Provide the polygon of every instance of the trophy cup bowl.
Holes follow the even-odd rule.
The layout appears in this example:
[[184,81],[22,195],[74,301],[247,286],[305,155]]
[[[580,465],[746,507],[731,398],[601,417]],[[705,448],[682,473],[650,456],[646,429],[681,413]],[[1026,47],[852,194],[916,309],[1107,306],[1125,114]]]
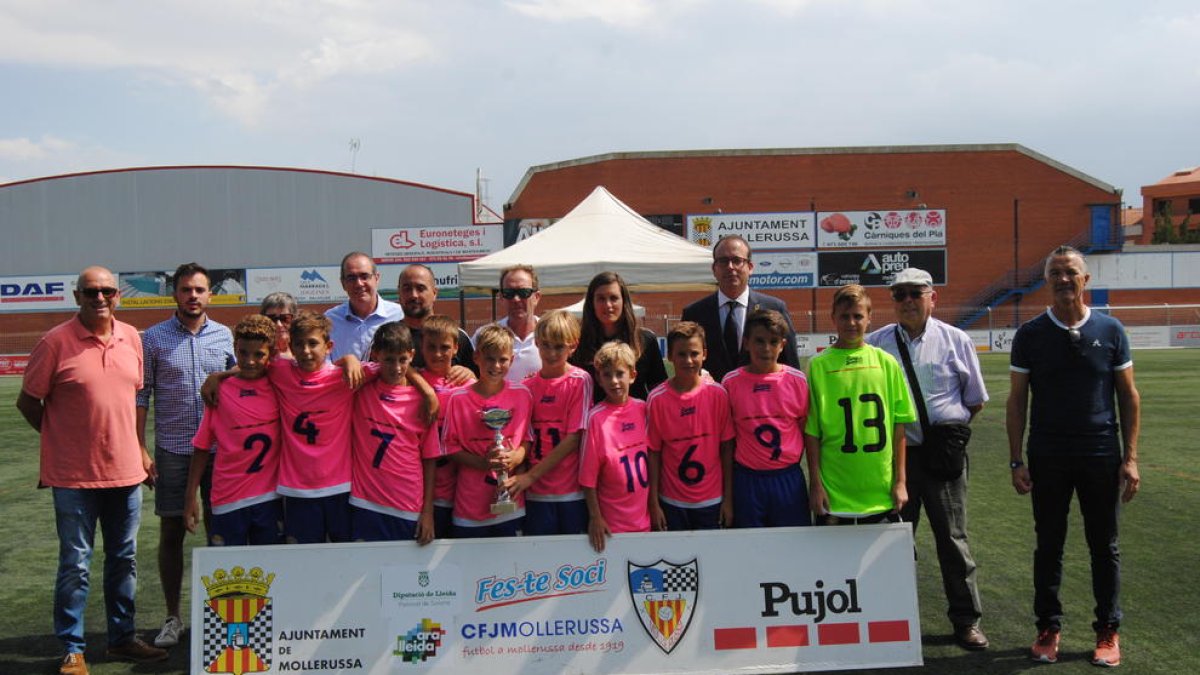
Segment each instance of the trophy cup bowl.
[[[496,408],[490,408],[480,412],[482,422],[494,432],[494,449],[504,450],[504,437],[502,430],[512,418],[513,414],[511,410]],[[494,515],[499,515],[515,513],[518,507],[517,503],[513,501],[507,491],[503,486],[508,477],[507,471],[499,470],[496,477],[498,485],[495,502],[490,505],[490,512]]]

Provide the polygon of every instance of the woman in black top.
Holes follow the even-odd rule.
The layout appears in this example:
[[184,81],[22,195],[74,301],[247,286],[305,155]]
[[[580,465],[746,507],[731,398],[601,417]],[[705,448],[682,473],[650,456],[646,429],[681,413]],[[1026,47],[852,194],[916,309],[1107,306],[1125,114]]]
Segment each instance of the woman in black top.
[[[619,340],[632,348],[637,359],[636,366],[637,376],[631,388],[630,395],[645,401],[652,389],[668,378],[659,349],[656,335],[647,329],[639,327],[631,297],[623,279],[614,272],[601,272],[591,280],[586,294],[582,319],[580,343],[571,360],[573,364],[585,369],[596,379],[596,374],[592,362],[595,352],[606,342]],[[605,397],[599,383],[594,382],[594,401],[598,402]]]

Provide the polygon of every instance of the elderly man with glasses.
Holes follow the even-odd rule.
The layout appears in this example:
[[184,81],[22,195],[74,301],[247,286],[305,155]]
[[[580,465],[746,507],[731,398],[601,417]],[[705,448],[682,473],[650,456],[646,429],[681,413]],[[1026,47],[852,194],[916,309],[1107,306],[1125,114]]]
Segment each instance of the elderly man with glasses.
[[778,311],[788,324],[788,337],[779,361],[793,367],[799,368],[794,328],[786,304],[780,299],[749,289],[749,278],[754,266],[749,245],[741,236],[723,237],[714,247],[712,270],[718,285],[718,292],[702,298],[685,307],[681,319],[695,322],[704,327],[707,356],[704,366],[718,383],[726,373],[749,362],[749,355],[742,345],[744,320],[750,312],[761,309]]
[[378,292],[380,275],[372,258],[364,252],[351,252],[342,259],[340,275],[342,286],[348,296],[347,301],[326,311],[325,315],[332,321],[331,339],[334,347],[329,352],[329,360],[336,361],[346,354],[351,354],[364,362],[369,359],[370,346],[375,332],[379,326],[392,321],[401,321],[404,317],[404,311],[400,305],[382,298]]
[[[538,319],[535,312],[541,296],[536,272],[531,265],[519,264],[508,267],[501,271],[499,292],[506,309],[506,316],[496,322],[500,325],[506,327],[514,337],[512,365],[505,379],[510,382],[519,383],[528,376],[539,372],[541,368],[540,356],[535,344],[535,329]],[[472,338],[473,343],[477,338],[481,327]]]

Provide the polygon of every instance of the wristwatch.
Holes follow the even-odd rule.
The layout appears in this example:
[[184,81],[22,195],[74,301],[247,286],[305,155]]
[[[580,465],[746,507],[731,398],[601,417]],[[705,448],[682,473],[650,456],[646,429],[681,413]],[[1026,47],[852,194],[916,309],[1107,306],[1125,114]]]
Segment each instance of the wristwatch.
[[1024,466],[1024,462],[1020,460],[1012,460],[1009,464],[1011,470],[1014,470]]

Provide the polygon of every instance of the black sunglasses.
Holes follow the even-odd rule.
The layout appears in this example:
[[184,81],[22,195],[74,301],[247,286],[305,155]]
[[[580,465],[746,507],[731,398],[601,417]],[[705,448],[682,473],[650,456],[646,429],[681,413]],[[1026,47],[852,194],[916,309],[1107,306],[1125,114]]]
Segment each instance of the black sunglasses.
[[894,301],[899,302],[903,301],[906,299],[918,299],[927,294],[926,291],[922,289],[914,289],[906,291],[903,289],[895,289],[891,294]]
[[279,314],[266,314],[265,316],[273,322],[286,325],[291,323],[293,316],[291,313],[283,313]]
[[535,293],[537,289],[531,288],[505,288],[500,290],[500,295],[505,299],[511,300],[518,297],[522,299],[527,299]]
[[95,299],[101,295],[102,295],[107,299],[114,297],[118,291],[118,289],[110,287],[105,287],[101,288],[83,288],[79,289],[80,293],[86,298],[91,299]]

